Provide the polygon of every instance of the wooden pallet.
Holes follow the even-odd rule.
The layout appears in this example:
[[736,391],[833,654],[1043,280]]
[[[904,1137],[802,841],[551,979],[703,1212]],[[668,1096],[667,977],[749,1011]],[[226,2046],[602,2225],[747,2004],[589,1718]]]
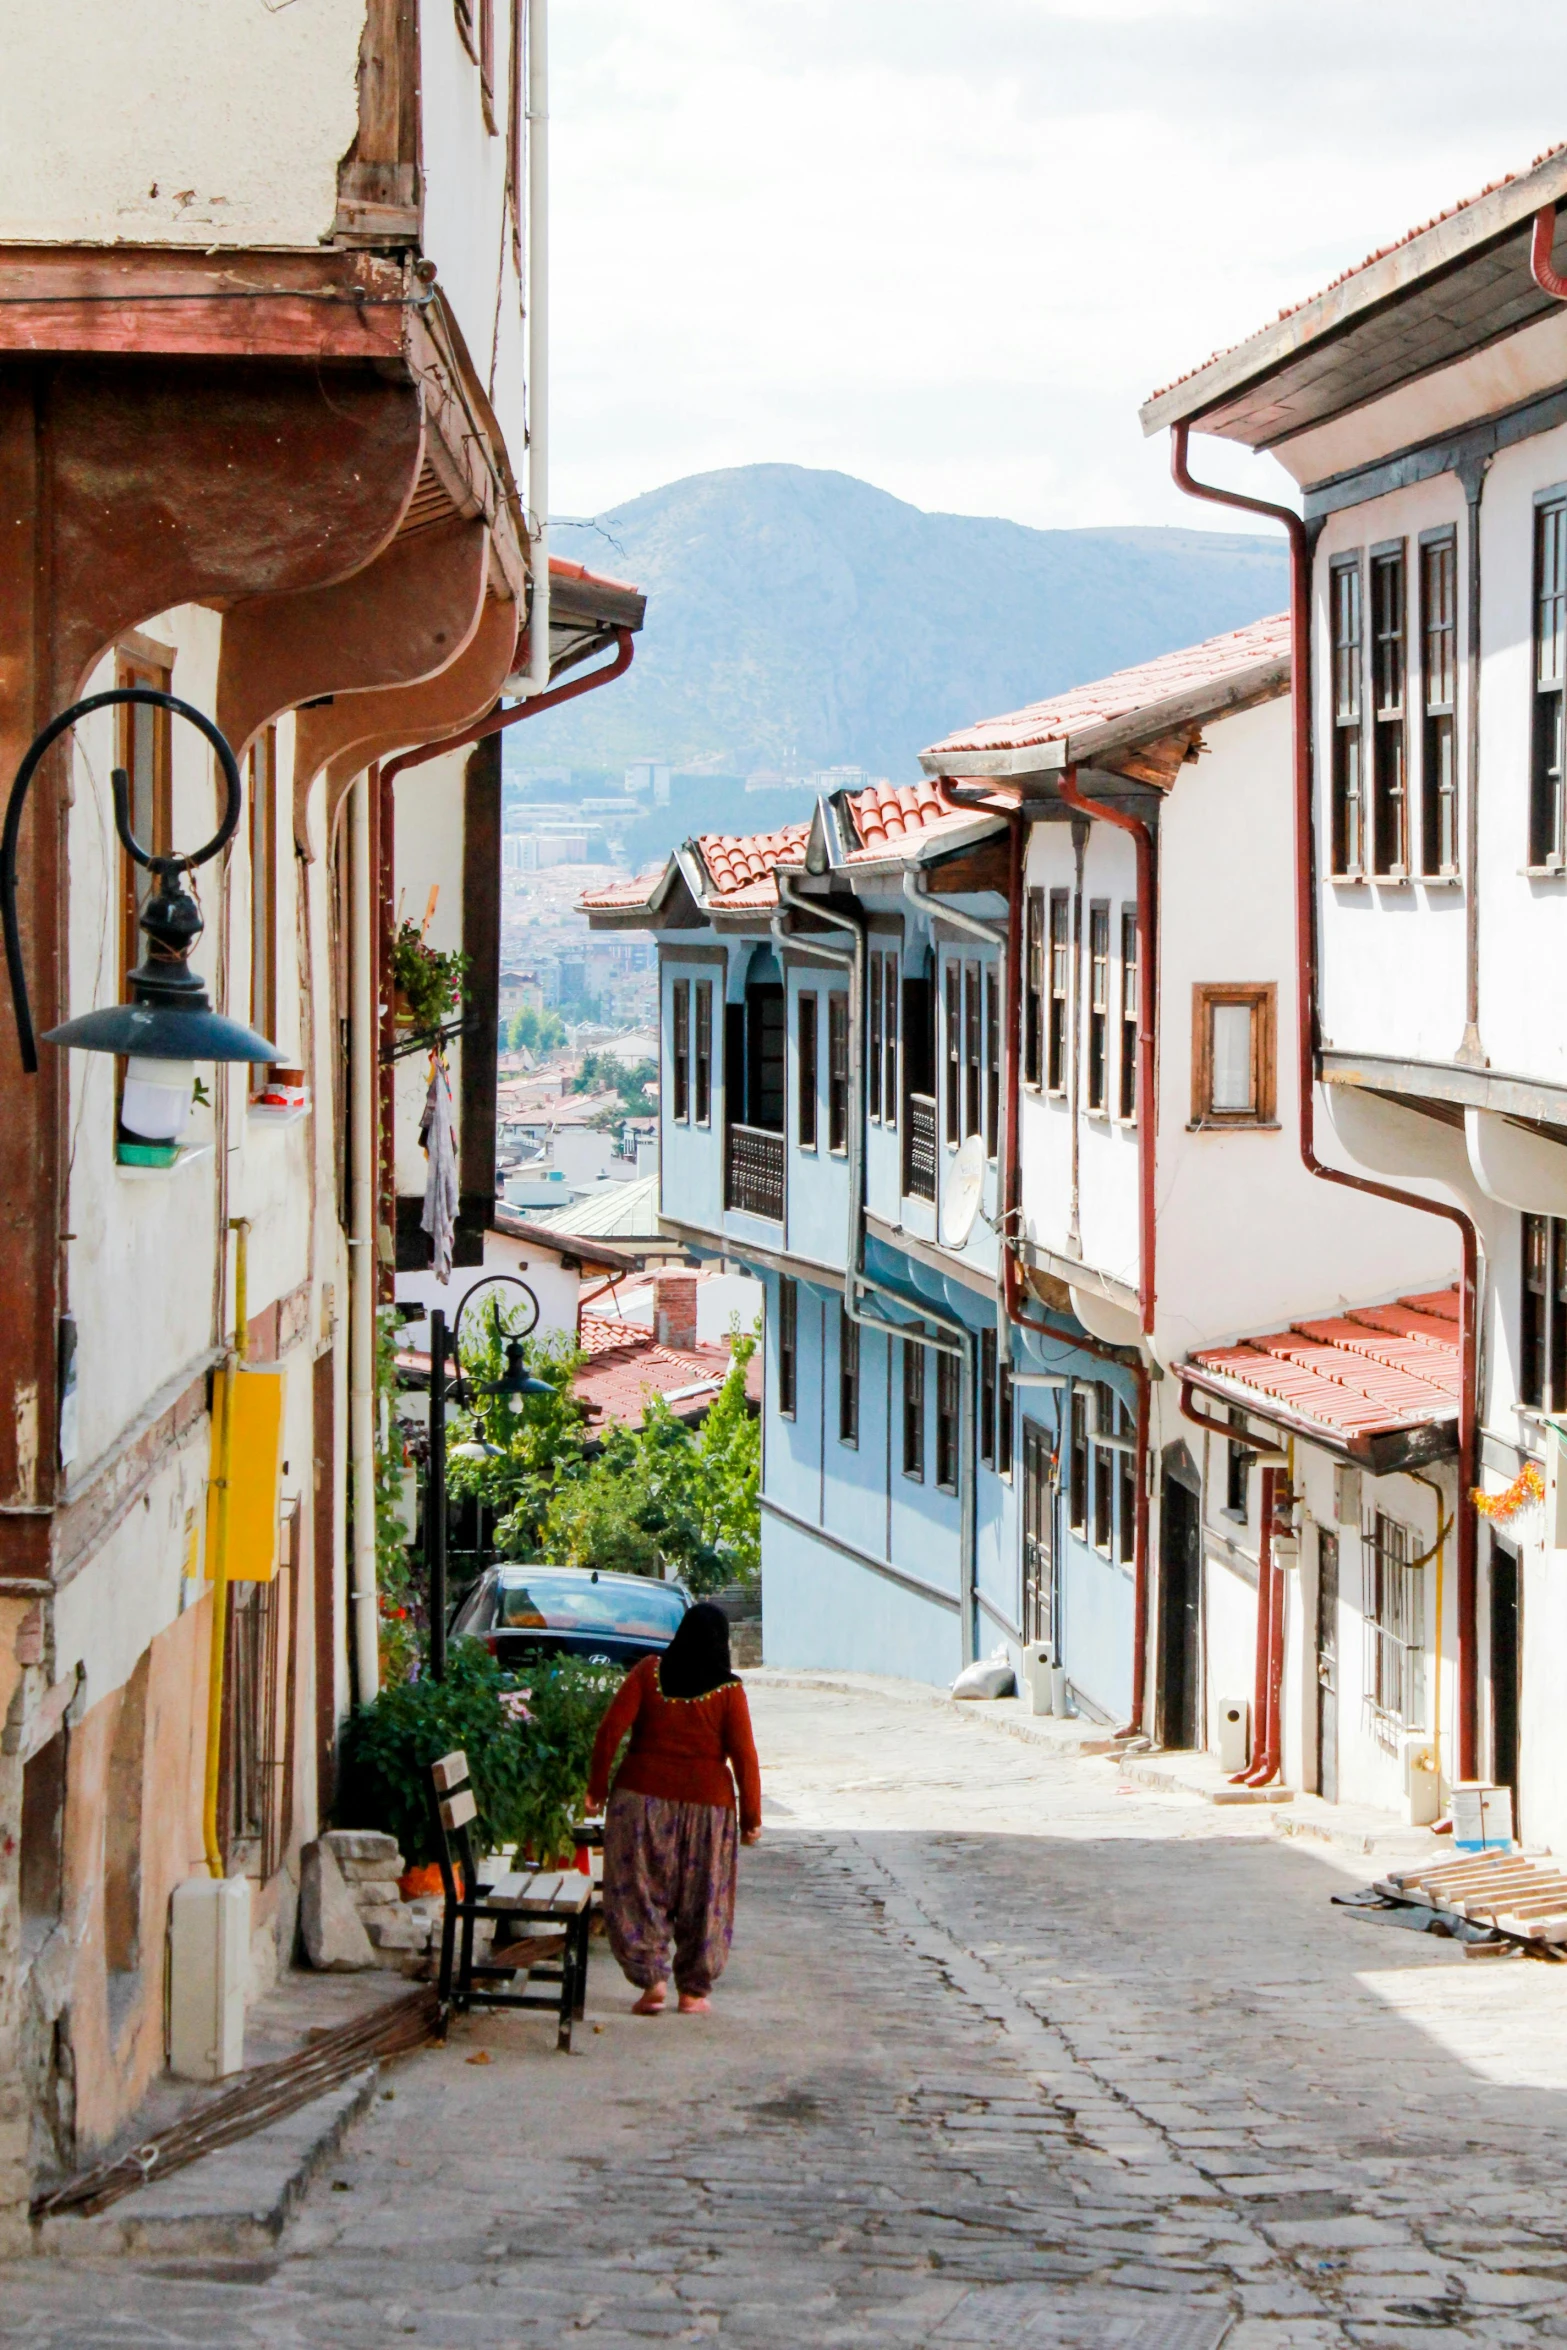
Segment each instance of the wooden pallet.
[[1377,1889],[1392,1899],[1420,1899],[1435,1909],[1486,1925],[1517,1941],[1567,1944],[1567,1876],[1549,1857],[1532,1858],[1514,1853],[1470,1855],[1444,1864],[1395,1873],[1377,1883]]

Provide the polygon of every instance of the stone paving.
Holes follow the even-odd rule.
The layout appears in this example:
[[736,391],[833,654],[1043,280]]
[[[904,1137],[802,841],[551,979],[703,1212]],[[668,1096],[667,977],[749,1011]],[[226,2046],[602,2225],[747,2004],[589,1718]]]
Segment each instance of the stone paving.
[[1364,1923],[1328,1901],[1367,1873],[1365,1861],[1275,1837],[1265,1818],[1122,1782],[1116,1764],[1025,1745],[966,1710],[901,1692],[769,1685],[752,1684],[767,1796],[765,1842],[744,1856],[738,1944],[711,2018],[641,2021],[600,1945],[575,2055],[556,2056],[547,2024],[497,2016],[459,2025],[449,2046],[403,2063],[317,2184],[276,2255],[246,2260],[36,2260],[0,2271],[0,2342],[52,2350],[165,2350],[168,2345],[365,2350],[405,2339],[442,2350],[691,2341],[751,2350],[990,2343],[1068,2350],[1193,2350],[1567,2342],[1567,1969],[1519,1960],[1465,1961],[1457,1946]]

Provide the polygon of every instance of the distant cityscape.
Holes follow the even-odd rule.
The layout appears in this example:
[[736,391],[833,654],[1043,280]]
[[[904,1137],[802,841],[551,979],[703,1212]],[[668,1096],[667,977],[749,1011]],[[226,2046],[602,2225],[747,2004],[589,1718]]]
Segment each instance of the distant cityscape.
[[504,1044],[511,1024],[522,1010],[558,1015],[576,1044],[656,1024],[656,954],[652,940],[644,936],[592,937],[575,904],[584,888],[603,884],[605,867],[628,875],[653,865],[689,835],[714,830],[754,830],[807,816],[820,794],[864,788],[878,779],[856,765],[756,771],[744,775],[688,774],[650,757],[626,764],[616,789],[614,770],[557,765],[507,769],[504,783],[500,1010]]

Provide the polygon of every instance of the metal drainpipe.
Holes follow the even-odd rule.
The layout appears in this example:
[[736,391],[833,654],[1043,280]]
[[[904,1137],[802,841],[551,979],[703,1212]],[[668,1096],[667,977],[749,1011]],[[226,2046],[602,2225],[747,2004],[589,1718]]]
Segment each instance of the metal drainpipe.
[[375,1362],[377,1273],[375,1239],[375,1131],[377,1092],[373,896],[370,793],[375,788],[373,768],[354,778],[350,816],[350,1086],[351,1132],[350,1333],[351,1586],[357,1695],[360,1706],[369,1706],[379,1691],[375,1502]]
[[451,735],[416,746],[387,762],[382,771],[383,781],[388,784],[406,770],[531,719],[613,681],[630,668],[634,655],[633,633],[622,626],[614,631],[617,647],[616,659],[598,670],[504,709],[498,708],[483,719]]
[[1178,487],[1196,499],[1259,514],[1284,526],[1290,543],[1297,996],[1297,1066],[1299,1086],[1299,1147],[1304,1166],[1315,1177],[1447,1220],[1458,1229],[1462,1251],[1461,1285],[1460,1503],[1457,1528],[1458,1698],[1458,1777],[1477,1776],[1477,1697],[1476,1520],[1465,1493],[1478,1482],[1478,1239],[1473,1220],[1463,1208],[1321,1163],[1314,1146],[1315,1070],[1319,1025],[1316,985],[1310,633],[1311,554],[1304,520],[1287,507],[1194,481],[1187,463],[1188,421],[1172,428],[1172,474]]
[[[774,873],[781,908],[769,927],[780,951],[788,938],[786,911],[806,912],[848,933],[854,942],[850,949],[833,948],[812,938],[808,951],[849,971],[848,1046],[849,1135],[848,1168],[849,1219],[843,1297],[844,1311],[856,1325],[926,1345],[932,1351],[958,1353],[960,1364],[960,1592],[963,1665],[973,1662],[977,1651],[977,1526],[974,1451],[977,1338],[960,1319],[867,1279],[863,1268],[865,1220],[865,1099],[863,1055],[865,930],[863,920],[798,894],[788,873]],[[862,1288],[923,1317],[957,1341],[956,1347],[934,1347],[916,1331],[904,1330],[861,1308]]]

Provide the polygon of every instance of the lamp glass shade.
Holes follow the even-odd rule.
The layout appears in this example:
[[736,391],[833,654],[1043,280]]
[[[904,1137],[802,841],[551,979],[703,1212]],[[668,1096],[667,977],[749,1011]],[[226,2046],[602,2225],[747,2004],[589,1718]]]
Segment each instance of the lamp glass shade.
[[120,1123],[129,1134],[148,1142],[178,1142],[188,1125],[196,1077],[194,1062],[132,1057],[127,1064],[120,1108]]

